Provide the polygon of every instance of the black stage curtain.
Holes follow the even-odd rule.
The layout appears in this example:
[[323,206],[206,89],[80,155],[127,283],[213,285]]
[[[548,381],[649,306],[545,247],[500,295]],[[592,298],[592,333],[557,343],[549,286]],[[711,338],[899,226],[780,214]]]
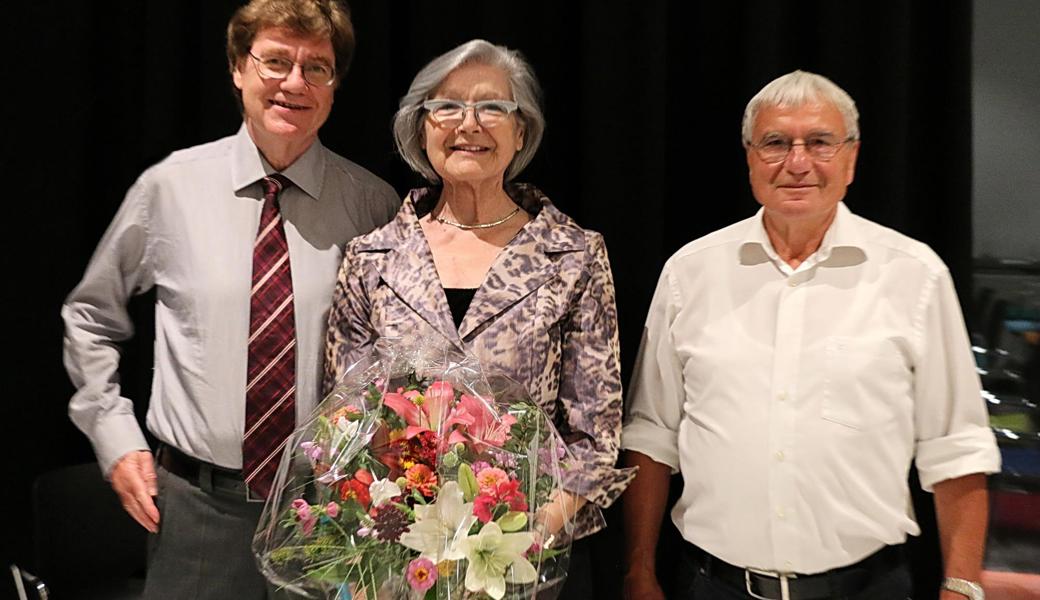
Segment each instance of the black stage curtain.
[[[849,91],[860,107],[863,138],[858,175],[847,200],[854,211],[927,242],[948,262],[965,299],[970,279],[971,225],[971,2],[857,1],[690,2],[642,1],[492,2],[477,0],[404,1],[354,0],[352,5],[360,46],[321,138],[330,147],[386,178],[402,193],[418,182],[394,155],[388,123],[413,74],[431,57],[476,36],[519,49],[530,59],[544,87],[548,127],[542,148],[522,179],[541,186],[563,211],[606,236],[616,279],[624,370],[629,373],[660,265],[682,244],[754,212],[738,130],[746,101],[770,79],[799,67],[825,74]],[[72,391],[61,366],[59,306],[78,278],[129,185],[142,170],[176,149],[234,133],[240,121],[230,91],[223,45],[224,28],[237,0],[123,0],[116,2],[24,2],[11,20],[3,166],[10,215],[4,263],[9,283],[4,299],[10,368],[5,368],[3,413],[8,515],[28,515],[31,479],[48,468],[92,459],[89,445],[67,420],[65,405]],[[150,307],[147,298],[133,307],[141,333],[125,347],[123,389],[144,407],[151,375]],[[612,598],[619,590],[620,524],[616,510],[593,555],[598,597]],[[5,557],[31,565],[31,520],[7,518]],[[928,598],[939,566],[933,529],[915,549]],[[929,522],[927,498],[921,495],[922,522]]]

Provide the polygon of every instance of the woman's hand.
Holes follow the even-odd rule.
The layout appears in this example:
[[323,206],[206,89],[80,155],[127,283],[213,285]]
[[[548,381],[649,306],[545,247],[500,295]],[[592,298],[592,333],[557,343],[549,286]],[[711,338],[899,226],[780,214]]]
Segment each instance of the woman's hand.
[[577,512],[588,502],[586,498],[561,490],[554,493],[549,502],[538,509],[537,521],[543,525],[545,534],[549,536],[554,536],[562,530],[567,522],[572,521]]

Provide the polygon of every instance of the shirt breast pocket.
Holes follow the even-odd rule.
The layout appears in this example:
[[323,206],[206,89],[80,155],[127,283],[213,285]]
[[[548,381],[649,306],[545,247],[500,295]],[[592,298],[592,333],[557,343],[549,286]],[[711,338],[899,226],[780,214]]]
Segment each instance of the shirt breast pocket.
[[900,413],[900,407],[909,401],[911,383],[910,370],[896,344],[891,339],[881,338],[831,337],[825,343],[825,366],[824,395],[822,405],[822,418],[829,421],[857,430],[867,430],[881,427],[896,419]]

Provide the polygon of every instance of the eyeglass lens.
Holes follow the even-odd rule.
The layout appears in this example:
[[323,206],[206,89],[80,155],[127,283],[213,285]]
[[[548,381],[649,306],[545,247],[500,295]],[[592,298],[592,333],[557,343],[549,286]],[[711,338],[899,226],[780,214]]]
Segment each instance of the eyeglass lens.
[[[288,77],[297,63],[287,59],[278,57],[272,57],[262,58],[254,56],[261,75],[266,78],[277,79],[284,79]],[[326,86],[332,82],[334,75],[332,68],[322,63],[306,63],[300,65],[304,79],[311,85]]]
[[465,119],[465,112],[471,108],[474,110],[477,121],[484,127],[491,128],[501,124],[509,115],[512,109],[509,105],[492,101],[486,101],[468,105],[461,103],[442,103],[431,108],[430,113],[437,122],[447,127],[458,127]]
[[834,142],[826,138],[809,138],[801,142],[796,142],[787,138],[772,138],[759,143],[755,147],[761,158],[767,162],[780,162],[786,159],[796,146],[802,146],[805,152],[814,159],[826,161],[832,159],[845,142]]

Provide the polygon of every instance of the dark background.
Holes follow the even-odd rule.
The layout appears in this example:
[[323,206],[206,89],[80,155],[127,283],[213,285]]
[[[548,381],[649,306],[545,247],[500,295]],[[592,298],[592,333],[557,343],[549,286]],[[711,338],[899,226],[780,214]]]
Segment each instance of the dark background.
[[[756,206],[750,195],[738,128],[746,101],[769,80],[798,67],[825,74],[851,93],[861,112],[862,145],[856,181],[846,199],[853,211],[929,243],[951,268],[963,298],[969,298],[971,242],[971,2],[964,0],[931,3],[911,1],[667,2],[662,0],[529,2],[353,0],[352,5],[358,40],[356,59],[321,135],[324,144],[385,178],[402,194],[418,181],[394,155],[388,123],[415,72],[432,57],[476,36],[523,51],[544,85],[548,127],[540,152],[520,180],[536,184],[582,225],[605,234],[615,274],[625,377],[630,372],[647,306],[663,261],[685,242],[754,213]],[[8,21],[2,170],[9,217],[3,259],[7,351],[2,376],[5,398],[1,405],[4,495],[2,561],[33,565],[30,485],[38,474],[59,466],[93,460],[90,446],[66,418],[66,404],[73,391],[61,366],[61,302],[77,282],[99,238],[137,174],[172,151],[235,133],[239,124],[224,57],[224,27],[239,2],[232,0],[126,0],[109,2],[43,2],[22,5]],[[124,348],[123,392],[145,407],[151,374],[151,308],[147,296],[132,305],[141,333]],[[620,524],[616,510],[597,547],[598,597],[611,597],[619,590]],[[939,559],[926,496],[917,498],[926,536],[912,547],[924,590],[933,584]]]

